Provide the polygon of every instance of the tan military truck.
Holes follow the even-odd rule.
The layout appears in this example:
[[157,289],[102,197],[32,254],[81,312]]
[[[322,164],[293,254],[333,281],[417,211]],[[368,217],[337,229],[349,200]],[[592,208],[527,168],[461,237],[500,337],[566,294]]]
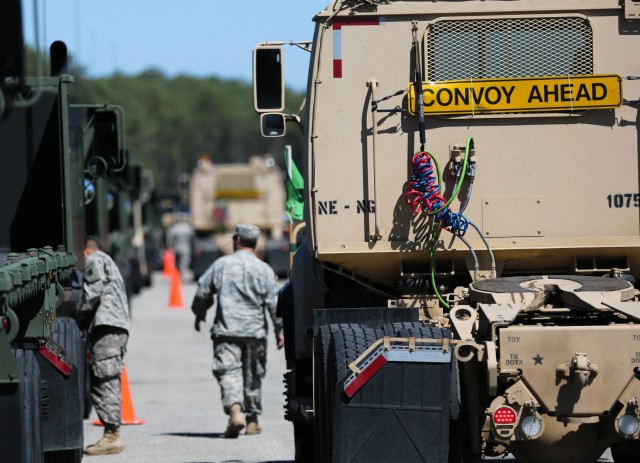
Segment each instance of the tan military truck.
[[260,227],[264,234],[259,243],[259,254],[269,262],[278,273],[286,275],[287,267],[288,246],[283,237],[283,222],[285,207],[285,194],[282,173],[272,157],[268,156],[251,156],[247,163],[237,163],[215,164],[206,156],[201,157],[191,175],[189,194],[190,218],[196,235],[193,253],[193,270],[196,279],[203,274],[212,262],[220,255],[227,255],[233,253],[231,236],[236,226],[242,223],[251,223]]
[[520,462],[593,462],[610,447],[615,462],[640,462],[640,305],[634,277],[640,270],[640,181],[638,111],[640,92],[640,2],[628,0],[447,0],[429,1],[335,0],[316,15],[313,42],[294,44],[311,51],[306,105],[302,114],[284,114],[283,49],[287,42],[264,42],[254,49],[254,104],[265,136],[283,135],[288,119],[301,122],[307,141],[302,168],[306,190],[305,239],[296,253],[289,283],[281,294],[280,307],[285,320],[287,417],[294,423],[297,461],[348,462],[472,461],[509,452]]

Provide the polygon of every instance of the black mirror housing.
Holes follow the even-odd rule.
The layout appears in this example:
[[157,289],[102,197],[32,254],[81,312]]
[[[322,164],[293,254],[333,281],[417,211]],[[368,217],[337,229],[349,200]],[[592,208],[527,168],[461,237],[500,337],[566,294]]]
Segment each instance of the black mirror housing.
[[253,76],[254,108],[257,113],[274,112],[283,112],[285,105],[285,92],[283,72],[283,57],[282,48],[278,46],[259,46],[253,50]]

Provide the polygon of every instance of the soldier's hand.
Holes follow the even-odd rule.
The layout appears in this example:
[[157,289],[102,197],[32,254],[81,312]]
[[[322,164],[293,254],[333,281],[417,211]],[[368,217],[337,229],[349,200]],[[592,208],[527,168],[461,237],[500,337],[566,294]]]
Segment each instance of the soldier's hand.
[[282,334],[277,334],[276,337],[277,346],[278,350],[282,349],[284,346],[284,335]]
[[205,321],[205,319],[201,317],[196,316],[195,323],[194,327],[196,331],[200,332],[200,324]]

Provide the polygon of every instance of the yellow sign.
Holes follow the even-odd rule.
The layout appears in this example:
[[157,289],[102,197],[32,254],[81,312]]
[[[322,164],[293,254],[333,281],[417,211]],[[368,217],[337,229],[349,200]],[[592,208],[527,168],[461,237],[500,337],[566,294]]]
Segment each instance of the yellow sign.
[[[501,79],[464,80],[431,82],[422,82],[424,115],[446,115],[535,112],[578,111],[590,109],[603,109],[619,107],[622,103],[622,79],[616,75],[581,75],[571,76]],[[413,115],[418,114],[418,102],[416,96],[416,87],[412,82],[409,86],[408,101],[408,112]]]
[[260,191],[253,189],[217,189],[215,193],[215,198],[220,200],[243,199],[257,199],[261,197]]

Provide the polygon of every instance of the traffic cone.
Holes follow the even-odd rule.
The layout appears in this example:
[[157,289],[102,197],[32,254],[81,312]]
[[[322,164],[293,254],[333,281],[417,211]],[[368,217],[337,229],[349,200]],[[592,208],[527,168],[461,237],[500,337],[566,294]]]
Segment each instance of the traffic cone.
[[170,295],[169,300],[168,307],[178,309],[184,308],[184,303],[182,293],[181,282],[181,278],[178,269],[174,267],[173,273],[171,278]]
[[[123,366],[121,377],[121,425],[139,425],[145,423],[145,419],[136,419],[133,405],[125,366]],[[94,420],[93,425],[101,426],[102,424],[100,420]]]
[[174,268],[176,268],[175,263],[175,256],[172,250],[168,249],[163,252],[163,276],[168,278],[172,278]]

